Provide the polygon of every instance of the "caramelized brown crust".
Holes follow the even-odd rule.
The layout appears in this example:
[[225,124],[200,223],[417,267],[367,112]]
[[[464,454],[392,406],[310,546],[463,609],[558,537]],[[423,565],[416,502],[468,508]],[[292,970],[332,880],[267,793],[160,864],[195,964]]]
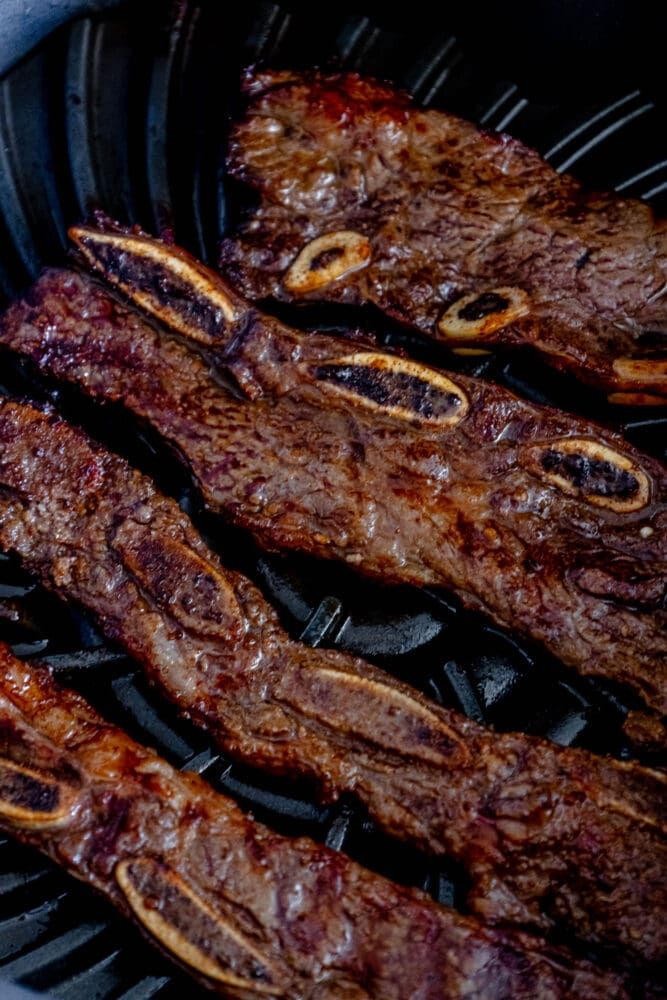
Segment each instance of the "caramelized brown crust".
[[[231,174],[249,183],[262,199],[236,238],[223,242],[222,269],[249,298],[324,299],[352,303],[371,302],[396,319],[448,344],[530,345],[549,361],[633,404],[647,395],[667,404],[667,222],[655,219],[648,206],[609,194],[587,194],[573,178],[560,175],[534,152],[508,136],[484,132],[451,115],[415,107],[405,94],[353,74],[247,72],[245,85],[252,98],[245,118],[232,132],[229,160]],[[331,256],[338,247],[336,237],[342,230],[367,246],[366,265],[332,274],[325,268],[311,268],[308,282],[290,280],[298,261],[302,272],[312,246],[325,239]]]
[[[325,802],[345,794],[356,795],[382,829],[433,854],[454,857],[466,868],[472,884],[467,904],[487,921],[573,934],[604,946],[621,946],[626,961],[656,963],[667,951],[666,920],[667,865],[664,776],[644,768],[565,749],[524,735],[497,735],[438,705],[362,661],[334,651],[309,649],[290,640],[257,590],[242,576],[224,569],[174,502],[159,495],[150,481],[49,413],[8,401],[0,402],[0,544],[13,552],[51,589],[91,610],[108,636],[122,643],[185,715],[207,728],[230,754],[255,766],[308,779]],[[144,877],[134,869],[125,874],[129,885]]]
[[[597,425],[520,400],[497,386],[459,375],[447,377],[430,368],[328,336],[299,333],[249,308],[231,289],[183,252],[138,235],[76,227],[72,235],[89,263],[152,316],[185,333],[194,323],[211,344],[208,358],[144,322],[92,282],[67,272],[49,272],[0,321],[0,342],[32,359],[42,372],[73,382],[97,398],[117,400],[154,426],[188,464],[208,505],[251,531],[264,547],[300,551],[340,561],[381,580],[448,587],[469,607],[539,643],[580,673],[598,675],[626,684],[662,714],[667,704],[667,475],[663,466]],[[227,389],[212,366],[237,385]],[[198,280],[183,279],[186,264]],[[216,296],[200,291],[213,283]]]
[[246,818],[231,800],[215,793],[199,776],[180,772],[100,718],[80,697],[55,685],[47,671],[28,667],[0,647],[0,770],[33,775],[71,805],[57,824],[43,824],[40,802],[25,819],[9,818],[1,807],[6,801],[5,786],[0,780],[0,827],[43,851],[69,872],[106,895],[157,946],[213,992],[240,1000],[376,1000],[441,1000],[447,998],[628,998],[622,979],[527,936],[486,929],[477,922],[436,906],[419,892],[397,886],[364,870],[343,856],[306,839],[288,840]]

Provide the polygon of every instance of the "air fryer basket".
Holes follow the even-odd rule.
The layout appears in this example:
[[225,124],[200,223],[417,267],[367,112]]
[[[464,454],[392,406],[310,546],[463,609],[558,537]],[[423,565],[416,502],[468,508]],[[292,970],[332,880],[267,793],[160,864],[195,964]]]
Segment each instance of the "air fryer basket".
[[[490,128],[505,129],[542,151],[557,168],[572,171],[588,183],[647,199],[663,214],[667,208],[667,159],[660,108],[639,90],[620,91],[592,104],[583,93],[577,107],[537,104],[509,80],[492,79],[471,46],[417,24],[404,31],[381,28],[371,19],[311,5],[309,12],[292,15],[277,5],[249,0],[239,10],[218,2],[154,1],[75,21],[52,36],[0,82],[0,298],[3,304],[33,280],[43,264],[65,261],[67,224],[97,208],[153,231],[169,230],[194,253],[214,263],[219,239],[242,210],[244,194],[226,180],[223,164],[228,116],[237,112],[240,67],[259,60],[275,66],[333,64],[392,79],[412,91],[420,102],[453,110]],[[311,645],[330,644],[366,656],[439,700],[502,729],[514,728],[627,757],[621,726],[629,704],[623,692],[567,674],[558,664],[459,608],[443,593],[381,587],[357,579],[338,567],[319,568],[306,559],[270,557],[257,551],[248,537],[202,511],[187,480],[157,442],[117,407],[95,407],[70,390],[37,379],[27,366],[3,355],[0,391],[55,401],[64,413],[154,477],[162,488],[178,498],[210,540],[257,582],[278,608],[289,631]],[[306,788],[228,762],[200,731],[179,719],[171,706],[148,689],[132,661],[106,643],[86,615],[46,594],[7,557],[0,555],[0,636],[22,656],[48,662],[106,715],[180,767],[195,769],[260,819],[287,833],[307,833],[399,881],[421,886],[442,902],[461,905],[465,883],[458,871],[381,837],[358,808],[346,802],[322,809]],[[0,975],[69,1000],[174,998],[201,992],[155,953],[97,897],[38,856],[6,840],[0,858]],[[532,399],[570,406],[616,425],[638,446],[665,459],[667,417],[656,410],[633,411],[609,407],[602,398],[526,358],[497,356],[456,361],[458,367],[502,382]],[[380,323],[386,343],[402,343],[423,360],[453,364],[446,352]],[[342,312],[321,308],[288,314],[296,322],[337,329]],[[363,313],[347,317],[350,322],[377,320]]]

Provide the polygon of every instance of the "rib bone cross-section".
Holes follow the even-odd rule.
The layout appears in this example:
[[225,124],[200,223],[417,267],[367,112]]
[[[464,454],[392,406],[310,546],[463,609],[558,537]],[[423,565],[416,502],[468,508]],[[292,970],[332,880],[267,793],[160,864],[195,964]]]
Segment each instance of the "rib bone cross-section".
[[442,372],[350,340],[295,330],[255,310],[212,272],[181,250],[135,233],[77,227],[72,235],[89,265],[142,312],[125,306],[93,280],[70,271],[49,271],[0,321],[0,344],[30,358],[42,373],[73,383],[97,399],[118,401],[160,433],[187,465],[209,507],[250,531],[268,549],[301,552],[339,561],[378,580],[442,587],[456,594],[465,606],[539,644],[575,670],[623,684],[659,713],[665,713],[667,684],[667,473],[663,465],[594,423],[521,400],[500,387],[481,380]]
[[603,971],[527,935],[485,928],[476,920],[437,906],[422,893],[400,887],[361,868],[344,856],[304,838],[289,840],[252,821],[229,799],[214,792],[199,776],[178,771],[99,716],[81,697],[56,685],[47,671],[19,662],[3,646],[0,650],[0,829],[41,850],[73,875],[102,893],[158,947],[204,986],[230,1000],[415,1000],[484,996],[492,1000],[530,1000],[537,995],[574,1000],[629,1000],[622,974]]
[[[665,912],[667,888],[664,774],[522,735],[495,733],[435,704],[379,669],[339,651],[311,649],[288,638],[275,613],[248,579],[227,569],[202,540],[176,502],[161,495],[151,481],[50,412],[7,400],[0,402],[0,546],[11,551],[50,589],[90,610],[109,639],[117,641],[142,665],[149,678],[194,722],[204,727],[233,758],[274,773],[305,778],[325,803],[349,794],[362,804],[381,829],[434,855],[452,857],[466,869],[471,884],[467,905],[488,922],[574,935],[604,947],[621,946],[628,962],[648,968],[667,952]],[[13,804],[9,822],[56,827],[70,810],[77,786],[56,788],[44,777],[42,806],[31,812],[31,782],[40,781],[29,758],[22,779],[27,795]],[[0,790],[15,779],[8,764],[0,773]],[[139,881],[152,875],[140,867],[134,874]]]
[[449,346],[511,347],[528,346],[551,364],[607,391],[612,402],[667,405],[667,220],[657,219],[647,205],[611,194],[586,192],[574,178],[559,174],[535,152],[509,136],[483,131],[452,115],[414,105],[406,94],[355,74],[249,72],[244,77],[249,100],[246,116],[232,131],[229,158],[230,172],[258,192],[260,200],[236,235],[223,241],[221,262],[224,272],[249,298],[372,304],[393,318]]

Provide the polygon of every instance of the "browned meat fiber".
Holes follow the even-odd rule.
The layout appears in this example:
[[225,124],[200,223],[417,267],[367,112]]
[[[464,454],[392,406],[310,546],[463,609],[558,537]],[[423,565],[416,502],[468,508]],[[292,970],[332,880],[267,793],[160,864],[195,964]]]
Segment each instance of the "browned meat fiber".
[[354,74],[248,72],[244,82],[251,99],[245,119],[232,131],[229,171],[259,192],[261,202],[235,238],[223,242],[222,269],[247,297],[373,303],[388,315],[450,345],[529,345],[550,363],[610,392],[613,403],[667,403],[667,220],[656,220],[648,206],[609,194],[587,193],[575,179],[557,173],[540,156],[509,136],[485,132],[451,115],[414,106],[406,94]]
[[73,235],[89,261],[145,311],[191,340],[190,346],[147,323],[89,279],[67,271],[49,271],[0,321],[0,343],[31,358],[42,372],[74,383],[97,398],[117,400],[155,427],[187,464],[210,508],[250,530],[265,548],[299,551],[340,561],[379,580],[449,588],[463,604],[539,643],[576,670],[626,684],[661,714],[667,704],[667,473],[664,466],[593,423],[523,401],[495,385],[458,375],[450,378],[424,366],[333,337],[297,332],[252,309],[212,272],[180,250],[137,235],[80,228]]
[[470,919],[436,906],[422,893],[398,886],[366,871],[342,855],[304,838],[289,840],[246,818],[232,801],[216,793],[197,775],[180,772],[98,716],[81,697],[56,685],[47,671],[29,667],[0,647],[0,828],[42,851],[75,876],[99,890],[155,944],[211,990],[231,999],[250,1000],[265,997],[299,1000],[441,1000],[445,998],[551,998],[628,997],[621,979],[525,935],[491,930]]
[[[289,639],[263,597],[247,579],[226,569],[202,541],[175,502],[158,494],[152,482],[48,412],[6,400],[0,403],[0,545],[11,551],[52,590],[92,611],[107,636],[121,643],[184,714],[210,731],[223,748],[236,758],[269,771],[307,778],[326,803],[346,793],[357,797],[383,830],[432,853],[458,859],[472,879],[467,905],[487,922],[568,934],[607,947],[615,958],[649,970],[667,953],[667,846],[665,836],[665,775],[644,768],[556,746],[530,736],[496,734],[432,702],[365,662],[335,651],[308,648]],[[413,971],[423,958],[418,948]]]

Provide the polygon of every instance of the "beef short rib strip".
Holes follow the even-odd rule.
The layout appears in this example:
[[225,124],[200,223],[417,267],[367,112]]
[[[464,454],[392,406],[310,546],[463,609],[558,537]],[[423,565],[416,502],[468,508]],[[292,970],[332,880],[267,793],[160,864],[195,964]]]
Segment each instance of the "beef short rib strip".
[[368,303],[433,338],[452,345],[530,345],[549,362],[609,391],[614,402],[667,402],[667,220],[656,220],[649,206],[611,194],[587,193],[574,178],[560,175],[536,153],[508,136],[481,131],[454,116],[414,106],[407,95],[353,74],[247,72],[245,82],[252,99],[246,117],[232,132],[229,160],[230,173],[259,192],[260,202],[236,238],[224,241],[221,261],[224,272],[248,297]]
[[367,871],[340,854],[304,838],[289,840],[250,820],[226,797],[216,793],[197,775],[180,772],[98,716],[81,697],[56,685],[46,670],[31,668],[0,648],[0,828],[44,852],[72,874],[100,891],[126,916],[139,926],[150,940],[208,988],[232,999],[251,1000],[267,997],[289,1000],[440,1000],[444,998],[627,997],[621,977],[575,960],[527,935],[495,931],[432,903],[422,893],[397,886]]
[[[31,358],[42,372],[74,383],[97,398],[118,400],[157,429],[187,463],[209,507],[250,530],[265,548],[299,551],[340,561],[382,581],[441,586],[453,591],[465,605],[541,644],[575,670],[626,684],[661,714],[666,710],[667,476],[664,467],[595,424],[520,400],[502,388],[465,376],[447,377],[429,368],[329,336],[300,333],[252,310],[217,277],[182,251],[138,236],[79,228],[74,235],[90,260],[142,307],[210,354],[207,358],[143,321],[90,280],[68,272],[50,271],[0,321],[0,343]],[[221,384],[219,371],[236,382],[235,392]]]
[[308,648],[287,638],[274,612],[247,579],[224,569],[174,502],[160,495],[145,477],[53,415],[19,403],[0,401],[0,545],[11,551],[53,591],[90,609],[108,638],[119,641],[186,716],[204,726],[233,757],[272,772],[307,778],[326,803],[346,793],[357,797],[384,831],[432,853],[452,857],[465,866],[472,883],[467,904],[487,922],[572,934],[604,946],[621,946],[629,961],[652,964],[667,953],[667,845],[665,841],[665,776],[642,767],[559,747],[528,736],[496,734],[434,703],[362,661],[336,651]]

